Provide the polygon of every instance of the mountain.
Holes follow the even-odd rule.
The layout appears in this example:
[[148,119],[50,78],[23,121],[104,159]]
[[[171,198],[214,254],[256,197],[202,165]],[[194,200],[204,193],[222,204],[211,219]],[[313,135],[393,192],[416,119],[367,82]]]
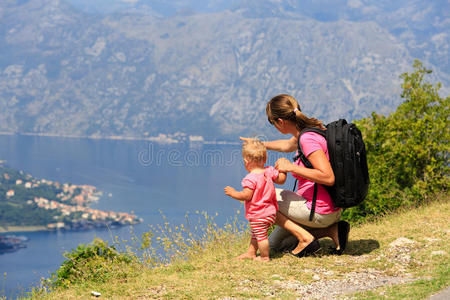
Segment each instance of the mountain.
[[[400,73],[410,70],[414,58],[418,57],[435,71],[435,78],[447,86],[450,81],[448,58],[448,13],[442,9],[446,2],[405,1],[390,5],[384,0],[371,5],[358,1],[315,1],[128,1],[89,1],[37,0],[6,0],[0,7],[0,131],[89,136],[116,136],[143,137],[181,132],[191,135],[201,135],[209,139],[235,139],[238,135],[275,134],[266,121],[265,104],[270,97],[280,93],[290,93],[298,99],[305,112],[327,121],[343,117],[354,120],[368,115],[373,111],[388,113],[400,103]],[[431,25],[423,26],[430,19],[435,20]],[[345,9],[338,8],[345,2]]]
[[342,20],[357,22],[373,21],[401,40],[413,54],[416,58],[429,61],[447,72],[450,68],[448,50],[450,38],[448,33],[450,29],[450,2],[446,0],[423,1],[417,0],[399,0],[395,1],[381,0],[376,1],[370,0],[231,0],[184,0],[172,1],[158,0],[154,1],[134,0],[107,0],[99,1],[77,0],[69,0],[70,3],[87,12],[94,13],[109,13],[123,11],[148,14],[155,16],[172,16],[178,14],[195,13],[208,13],[229,10],[242,12],[245,16],[257,18],[272,17],[279,17],[293,19],[303,16],[322,22],[334,22]]

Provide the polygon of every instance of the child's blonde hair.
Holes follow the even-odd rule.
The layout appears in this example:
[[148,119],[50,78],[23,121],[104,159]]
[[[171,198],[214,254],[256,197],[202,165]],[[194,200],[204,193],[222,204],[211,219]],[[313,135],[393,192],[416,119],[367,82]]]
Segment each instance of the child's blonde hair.
[[264,164],[266,162],[267,156],[266,148],[262,142],[257,139],[253,139],[242,144],[242,154],[243,158],[253,162],[262,163]]

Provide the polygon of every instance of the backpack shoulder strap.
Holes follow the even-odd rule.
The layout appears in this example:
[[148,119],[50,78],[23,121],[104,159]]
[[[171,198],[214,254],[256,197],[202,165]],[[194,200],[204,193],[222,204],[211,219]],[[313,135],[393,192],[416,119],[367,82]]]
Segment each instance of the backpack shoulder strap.
[[303,150],[301,146],[300,139],[302,135],[303,134],[307,132],[314,132],[319,134],[325,138],[326,138],[326,131],[318,128],[312,127],[310,128],[306,128],[301,131],[297,142],[297,146],[298,154],[293,158],[294,162],[300,158],[304,165],[308,168],[313,168],[312,164],[310,162],[304,154]]
[[324,130],[314,127],[309,127],[311,128],[306,128],[301,131],[300,136],[304,133],[309,132],[314,132],[319,134],[323,136],[324,137],[326,137],[326,130]]

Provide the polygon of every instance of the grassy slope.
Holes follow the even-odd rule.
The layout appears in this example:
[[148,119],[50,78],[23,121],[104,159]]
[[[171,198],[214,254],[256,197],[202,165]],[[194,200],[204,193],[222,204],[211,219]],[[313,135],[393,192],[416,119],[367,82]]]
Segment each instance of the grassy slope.
[[[403,211],[351,229],[348,250],[343,256],[335,256],[327,254],[327,249],[331,244],[331,240],[321,240],[322,250],[318,257],[311,257],[299,259],[288,255],[274,256],[271,262],[265,264],[252,261],[237,261],[232,259],[247,248],[248,239],[230,236],[216,242],[202,253],[185,261],[179,261],[167,266],[149,269],[138,266],[114,265],[109,267],[109,275],[99,280],[94,279],[73,285],[68,289],[57,290],[45,295],[34,294],[31,298],[58,299],[85,299],[89,297],[92,290],[102,292],[102,299],[200,299],[213,298],[217,299],[230,298],[278,298],[283,299],[308,298],[308,293],[304,290],[320,291],[331,285],[344,287],[354,282],[363,287],[384,278],[385,284],[367,291],[353,293],[353,297],[364,299],[392,298],[397,299],[423,299],[450,285],[449,256],[448,250],[450,237],[450,199],[445,195],[446,200],[432,203],[424,207]],[[415,242],[393,248],[390,244],[401,236]],[[392,285],[399,278],[401,283]],[[343,297],[339,294],[332,297]]]

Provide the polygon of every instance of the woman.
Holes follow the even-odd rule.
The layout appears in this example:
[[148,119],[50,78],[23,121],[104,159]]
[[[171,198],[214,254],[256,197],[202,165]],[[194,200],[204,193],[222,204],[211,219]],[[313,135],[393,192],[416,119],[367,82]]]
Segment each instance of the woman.
[[[335,254],[341,254],[344,250],[348,239],[349,225],[346,221],[339,221],[341,214],[341,209],[334,206],[333,202],[324,186],[333,186],[335,178],[329,160],[327,145],[324,137],[314,132],[307,132],[301,135],[300,142],[304,153],[314,168],[306,168],[299,159],[293,163],[285,158],[279,158],[274,167],[281,172],[290,172],[298,181],[296,193],[286,190],[277,189],[277,198],[279,209],[277,215],[276,224],[279,225],[271,234],[269,238],[270,248],[276,251],[282,251],[292,249],[291,254],[301,257],[316,252],[320,247],[317,239],[323,237],[330,237],[336,245]],[[310,118],[301,112],[298,102],[292,97],[284,93],[273,98],[267,103],[266,111],[269,122],[282,134],[292,135],[291,139],[263,142],[267,149],[282,152],[292,152],[297,150],[300,133],[304,128],[315,127],[326,130],[322,122],[314,118]],[[311,205],[314,191],[314,183],[318,183],[315,212],[313,219],[309,221]]]

